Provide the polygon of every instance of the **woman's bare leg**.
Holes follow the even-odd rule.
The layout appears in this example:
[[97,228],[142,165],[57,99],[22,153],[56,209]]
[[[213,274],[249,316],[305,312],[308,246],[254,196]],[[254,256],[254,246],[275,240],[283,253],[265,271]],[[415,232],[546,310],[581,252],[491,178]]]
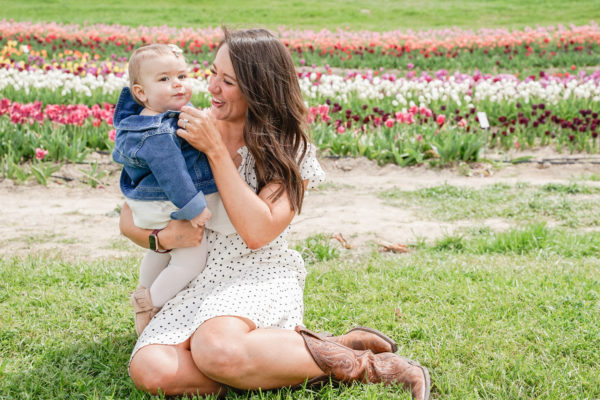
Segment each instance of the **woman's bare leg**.
[[227,385],[242,389],[269,389],[298,384],[308,379],[323,375],[323,371],[319,368],[306,348],[302,338],[296,331],[279,329],[256,329],[253,323],[242,318],[225,316],[211,319],[202,324],[191,337],[191,355],[198,369],[208,377]]
[[147,345],[136,352],[131,361],[129,370],[132,380],[139,389],[156,394],[160,391],[165,394],[210,394],[225,390],[221,385],[202,374],[193,361],[190,350],[190,339],[178,345]]

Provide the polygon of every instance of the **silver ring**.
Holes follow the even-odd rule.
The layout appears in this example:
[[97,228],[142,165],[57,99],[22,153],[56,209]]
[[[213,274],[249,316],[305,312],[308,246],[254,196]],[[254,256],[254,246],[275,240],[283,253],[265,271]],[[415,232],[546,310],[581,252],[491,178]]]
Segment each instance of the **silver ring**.
[[183,119],[183,125],[182,129],[185,130],[186,130],[187,123],[190,122],[186,119]]

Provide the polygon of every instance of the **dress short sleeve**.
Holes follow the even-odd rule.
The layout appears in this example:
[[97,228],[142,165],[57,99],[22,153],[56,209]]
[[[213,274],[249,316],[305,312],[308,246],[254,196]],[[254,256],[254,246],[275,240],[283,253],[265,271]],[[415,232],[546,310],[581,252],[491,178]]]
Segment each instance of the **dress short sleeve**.
[[300,165],[300,171],[301,175],[304,180],[308,179],[309,181],[308,188],[315,188],[317,185],[325,180],[325,173],[317,160],[316,155],[316,147],[311,143],[309,143],[306,153]]

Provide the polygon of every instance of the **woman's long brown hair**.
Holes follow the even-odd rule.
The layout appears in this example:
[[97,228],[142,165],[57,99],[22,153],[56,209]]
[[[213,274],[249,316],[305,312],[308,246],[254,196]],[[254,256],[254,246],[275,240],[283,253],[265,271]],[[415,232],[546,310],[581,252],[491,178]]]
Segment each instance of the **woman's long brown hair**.
[[281,184],[280,188],[272,194],[272,199],[277,199],[286,191],[290,199],[292,208],[298,214],[301,210],[304,194],[304,188],[299,166],[306,153],[308,147],[307,124],[307,110],[303,99],[296,72],[291,56],[282,42],[267,30],[261,29],[230,31],[224,28],[224,38],[220,45],[227,44],[238,84],[244,97],[248,104],[248,109],[244,131],[244,139],[247,147],[254,158],[259,192],[268,182],[277,182]]

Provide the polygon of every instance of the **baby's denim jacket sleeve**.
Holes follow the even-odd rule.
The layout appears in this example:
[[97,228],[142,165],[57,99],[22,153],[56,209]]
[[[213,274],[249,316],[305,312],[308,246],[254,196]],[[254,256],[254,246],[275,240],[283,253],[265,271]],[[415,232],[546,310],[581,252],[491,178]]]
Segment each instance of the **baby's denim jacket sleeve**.
[[177,139],[174,135],[166,134],[156,134],[148,136],[137,153],[138,157],[145,160],[161,188],[172,203],[181,209],[171,214],[171,219],[186,220],[192,219],[203,211],[206,206],[206,201],[203,192],[196,189],[195,185],[189,173]]

